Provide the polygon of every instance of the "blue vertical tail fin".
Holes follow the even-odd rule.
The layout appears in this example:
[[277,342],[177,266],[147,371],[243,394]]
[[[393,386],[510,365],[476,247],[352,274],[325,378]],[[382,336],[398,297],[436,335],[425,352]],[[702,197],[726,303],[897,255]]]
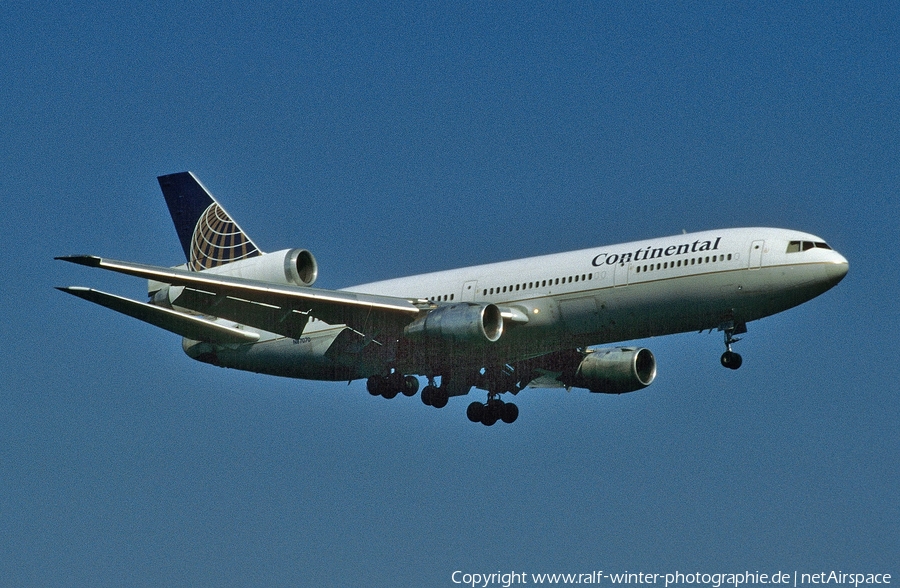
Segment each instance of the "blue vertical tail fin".
[[159,184],[165,198],[190,269],[196,271],[215,267],[236,261],[260,255],[261,251],[191,172],[182,172],[158,177]]

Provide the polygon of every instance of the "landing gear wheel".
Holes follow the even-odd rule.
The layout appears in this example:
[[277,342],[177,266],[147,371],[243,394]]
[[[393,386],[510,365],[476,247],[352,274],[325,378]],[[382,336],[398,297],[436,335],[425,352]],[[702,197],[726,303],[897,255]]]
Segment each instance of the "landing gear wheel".
[[487,403],[484,405],[481,423],[487,426],[491,426],[501,419],[504,413],[505,404],[502,400],[496,399],[489,399]]
[[742,363],[742,359],[741,355],[731,351],[727,351],[722,354],[721,358],[721,362],[722,366],[730,369],[735,370],[741,367]]
[[493,409],[490,405],[486,405],[484,408],[481,420],[481,423],[487,426],[491,426],[495,424],[498,420],[498,416],[497,411]]
[[519,412],[517,405],[513,403],[505,403],[500,406],[500,418],[504,423],[509,424],[513,423],[517,419]]
[[393,398],[396,394],[400,392],[404,384],[404,376],[398,372],[395,371],[384,378],[385,385],[385,389],[394,394],[392,396],[382,395],[389,398]]
[[402,384],[401,391],[405,396],[410,397],[414,396],[418,390],[419,386],[419,380],[414,376],[408,375],[403,378]]
[[467,409],[467,417],[471,422],[476,423],[482,421],[482,417],[485,411],[485,406],[483,403],[475,401],[470,404]]
[[448,403],[449,397],[445,389],[441,387],[437,387],[434,391],[431,398],[431,405],[436,408],[441,408],[445,407]]
[[433,401],[433,397],[436,387],[430,384],[422,389],[421,395],[421,399],[423,403],[427,406],[432,406]]
[[373,396],[378,396],[381,394],[379,385],[382,378],[378,376],[372,376],[367,379],[366,387],[369,393]]

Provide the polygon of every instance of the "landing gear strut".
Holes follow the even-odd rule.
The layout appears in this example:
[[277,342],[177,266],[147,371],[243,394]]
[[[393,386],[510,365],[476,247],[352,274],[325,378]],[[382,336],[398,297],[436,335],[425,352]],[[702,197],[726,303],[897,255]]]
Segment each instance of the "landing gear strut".
[[720,359],[722,366],[734,370],[740,368],[742,364],[742,356],[732,351],[731,345],[741,339],[734,337],[735,334],[740,334],[748,332],[744,323],[735,323],[732,319],[722,324],[719,328],[724,334],[726,350],[722,355]]

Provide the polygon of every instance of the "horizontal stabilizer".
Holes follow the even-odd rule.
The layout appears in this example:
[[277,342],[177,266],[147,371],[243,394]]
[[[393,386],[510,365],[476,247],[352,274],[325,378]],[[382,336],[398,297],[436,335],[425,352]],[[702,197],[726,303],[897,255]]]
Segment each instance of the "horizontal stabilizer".
[[79,287],[60,287],[59,290],[119,312],[190,339],[216,344],[235,344],[252,343],[258,341],[259,334],[217,324],[205,319],[162,307],[136,301],[89,288]]

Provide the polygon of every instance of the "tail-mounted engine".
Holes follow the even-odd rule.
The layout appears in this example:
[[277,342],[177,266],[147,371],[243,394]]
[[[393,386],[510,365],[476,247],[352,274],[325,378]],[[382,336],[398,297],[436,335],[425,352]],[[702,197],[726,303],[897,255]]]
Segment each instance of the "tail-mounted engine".
[[[249,279],[279,285],[299,286],[306,287],[310,286],[315,282],[318,271],[316,260],[308,250],[294,248],[243,259],[200,271],[206,273]],[[148,292],[155,304],[170,308],[182,294],[184,287],[173,287],[165,283],[149,280],[148,285]]]
[[652,352],[645,348],[621,347],[623,348],[596,349],[588,353],[578,366],[572,381],[567,383],[573,387],[586,388],[592,392],[616,394],[635,391],[649,386],[656,377],[656,362]]
[[310,286],[314,283],[317,277],[318,270],[315,258],[308,250],[295,248],[265,254],[232,262],[227,264],[204,270],[207,273],[250,279],[279,285]]
[[404,328],[404,334],[411,339],[429,339],[437,342],[456,343],[473,343],[496,342],[503,334],[503,320],[500,309],[495,304],[480,305],[465,303],[437,307]]

